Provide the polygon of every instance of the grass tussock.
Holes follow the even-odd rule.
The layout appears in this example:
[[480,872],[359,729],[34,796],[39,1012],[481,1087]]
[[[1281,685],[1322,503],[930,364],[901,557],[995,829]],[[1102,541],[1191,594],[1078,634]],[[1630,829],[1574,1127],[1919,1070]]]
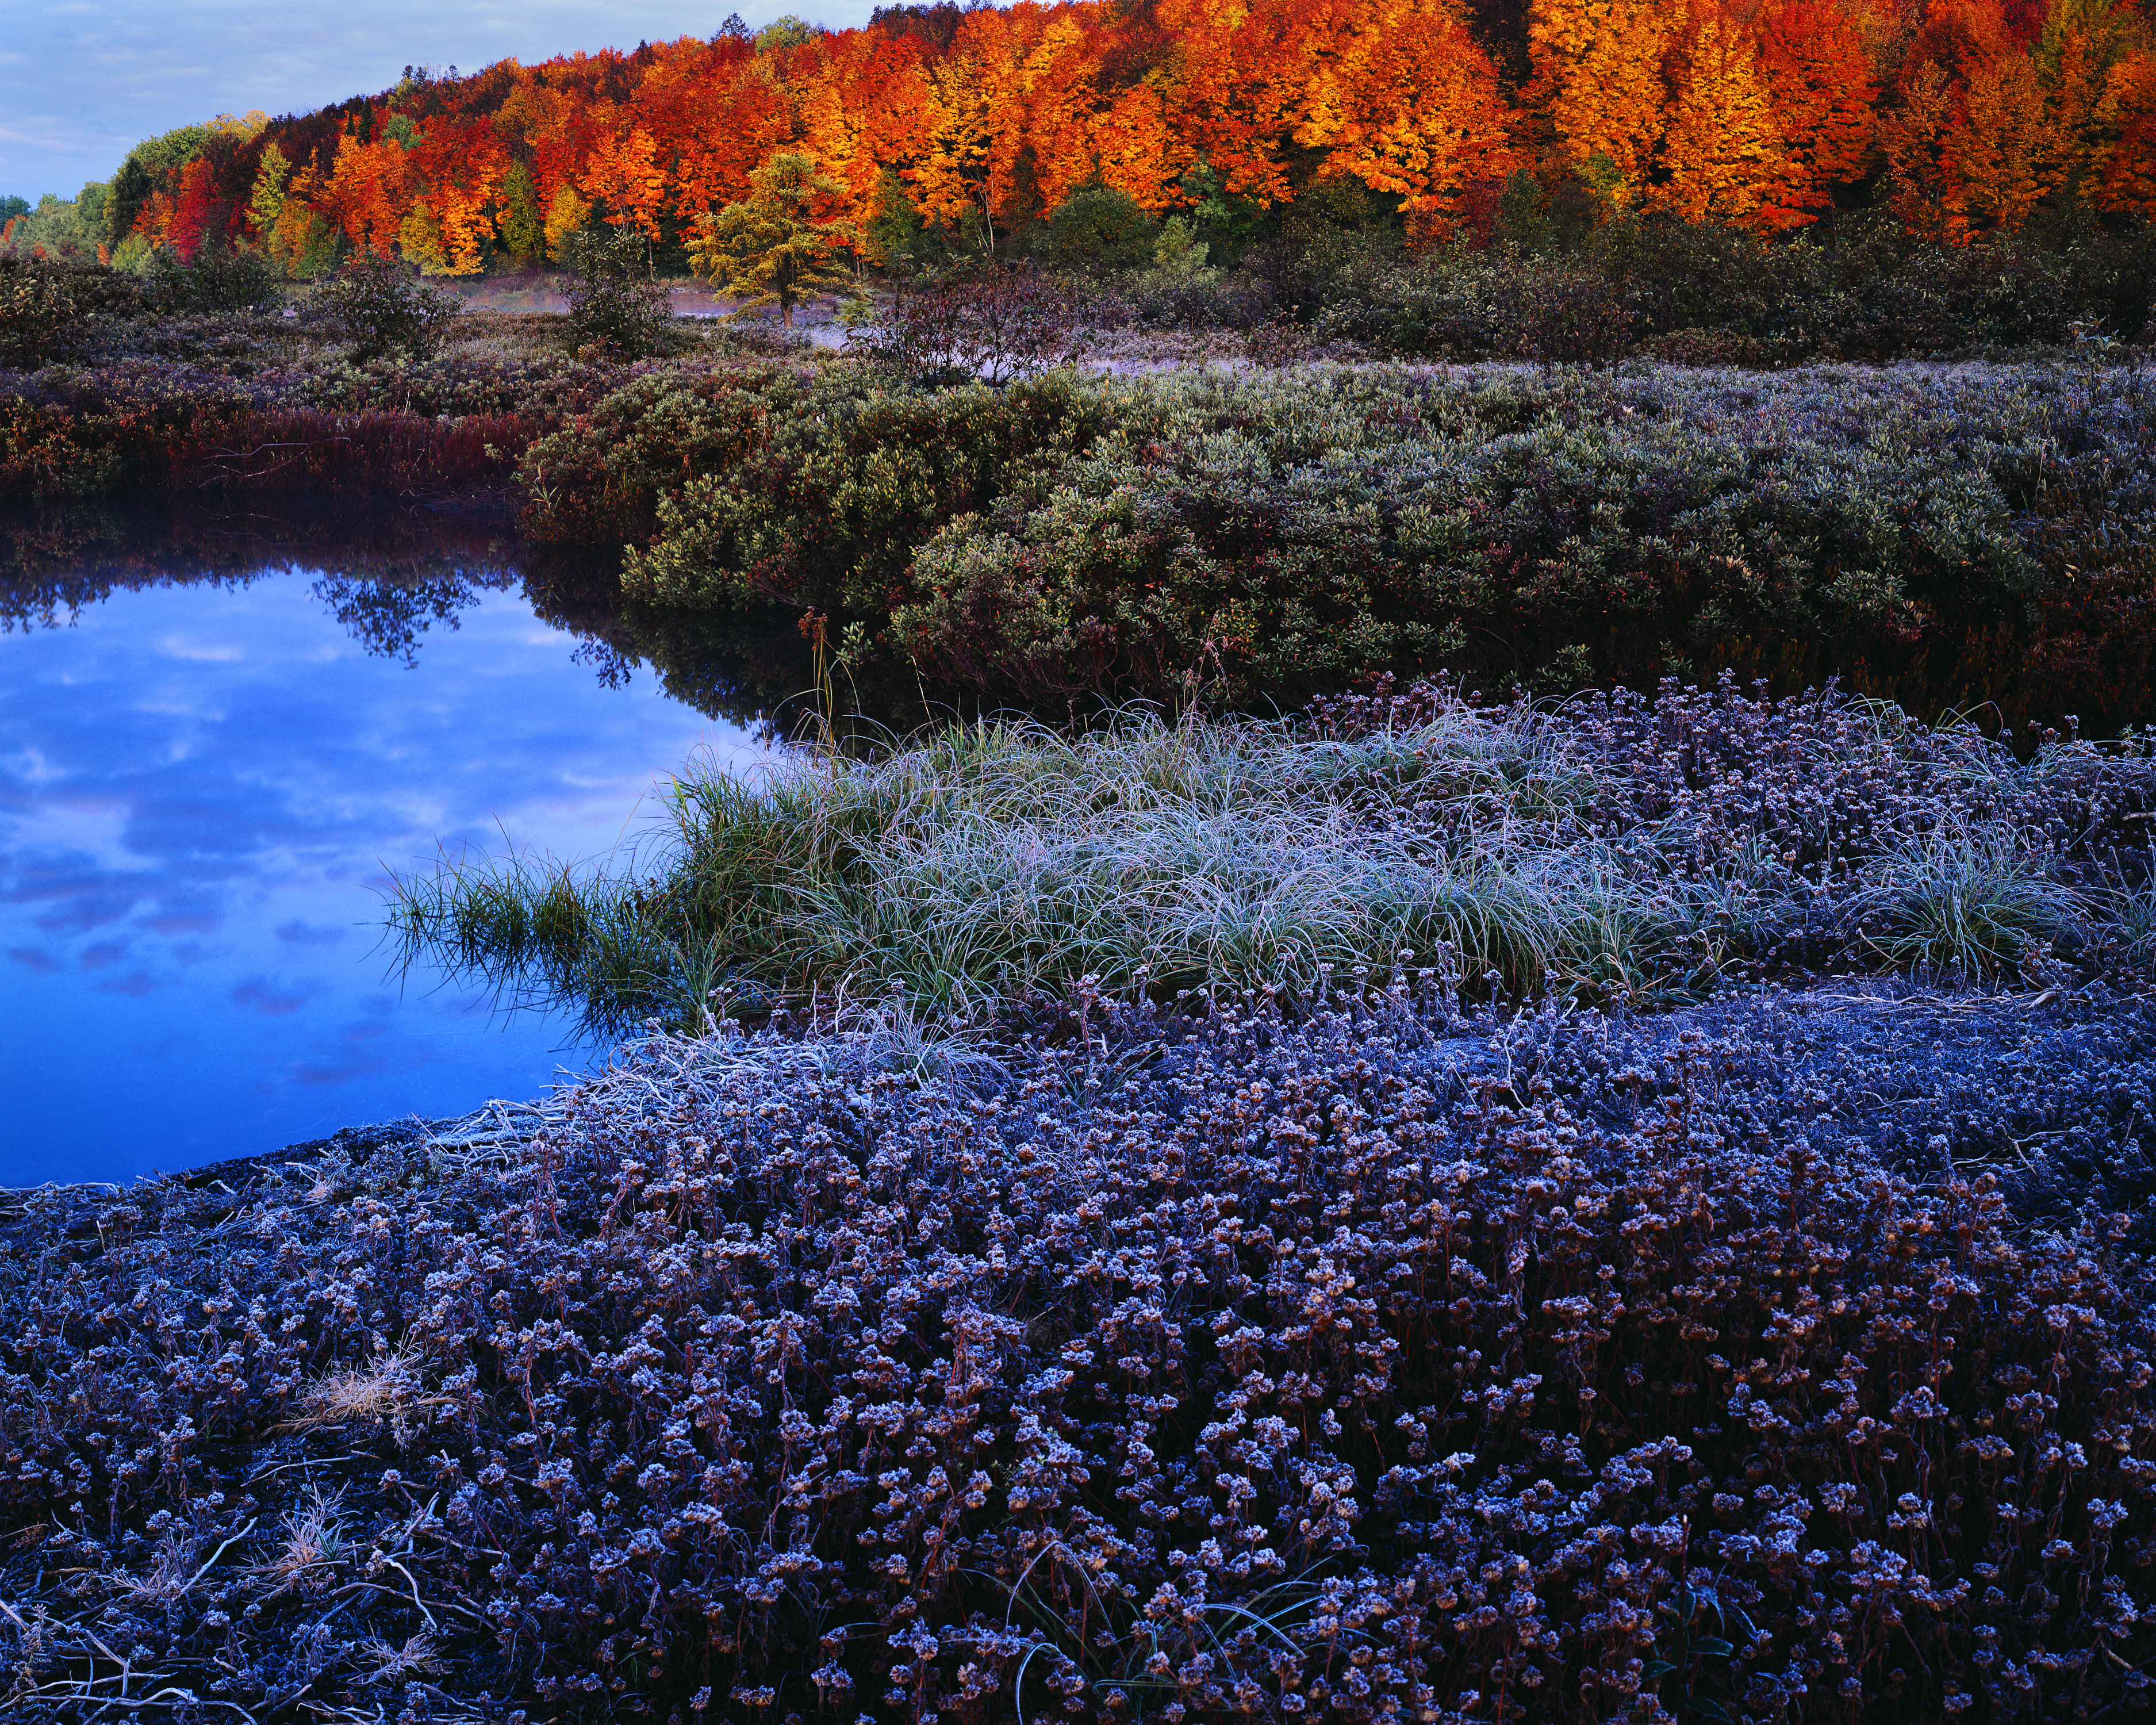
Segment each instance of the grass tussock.
[[1411,961],[1486,993],[1641,1005],[1702,998],[1731,980],[1829,970],[1890,971],[1978,982],[2064,965],[2105,972],[2138,963],[2146,948],[2147,816],[2156,809],[2156,769],[2138,742],[2105,748],[2053,732],[2026,761],[1966,725],[1933,730],[1832,693],[1774,702],[1725,684],[1717,690],[1584,698],[1558,708],[1474,706],[1444,686],[1320,705],[1303,723],[1127,716],[1077,736],[1011,720],[952,727],[864,762],[822,753],[786,756],[747,776],[695,771],[675,785],[671,843],[660,866],[614,878],[534,861],[457,862],[398,883],[392,914],[408,948],[488,976],[511,993],[580,1000],[603,1025],[662,1012],[691,1027],[708,1011],[904,998],[915,1009],[964,1017],[1089,991],[1165,1000],[1204,988],[1312,988]]

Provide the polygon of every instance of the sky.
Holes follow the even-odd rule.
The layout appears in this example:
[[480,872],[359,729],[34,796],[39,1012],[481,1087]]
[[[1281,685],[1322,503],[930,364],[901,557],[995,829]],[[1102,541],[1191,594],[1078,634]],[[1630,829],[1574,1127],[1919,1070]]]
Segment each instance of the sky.
[[301,113],[345,97],[392,86],[408,64],[454,65],[467,73],[509,56],[530,64],[560,53],[713,33],[732,10],[753,28],[790,10],[834,28],[865,22],[875,0],[653,0],[611,5],[598,0],[485,0],[480,4],[398,0],[5,0],[0,39],[0,195],[73,197],[85,181],[108,179],[135,142],[223,112]]

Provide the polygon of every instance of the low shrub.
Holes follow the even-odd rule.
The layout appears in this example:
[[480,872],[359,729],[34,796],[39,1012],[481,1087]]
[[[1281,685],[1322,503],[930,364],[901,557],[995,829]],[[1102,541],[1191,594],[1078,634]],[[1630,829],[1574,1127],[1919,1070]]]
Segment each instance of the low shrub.
[[2061,247],[2006,239],[1952,249],[1914,245],[1892,229],[1852,218],[1835,244],[1799,239],[1768,245],[1732,231],[1647,215],[1608,223],[1577,249],[1522,255],[1503,249],[1443,251],[1410,259],[1378,259],[1339,272],[1301,311],[1324,340],[1355,342],[1379,355],[1458,360],[1611,361],[1628,352],[1689,359],[1694,349],[1680,337],[1722,336],[1737,362],[1776,366],[1819,357],[1875,362],[2073,344],[2096,331],[2128,342],[2143,337],[2156,310],[2156,228],[2113,234],[2094,230]]
[[21,367],[36,365],[50,357],[59,336],[77,318],[79,304],[69,271],[43,267],[11,254],[0,255],[0,363]]
[[700,477],[732,469],[773,429],[798,421],[811,385],[808,375],[794,367],[754,363],[738,367],[680,366],[651,370],[620,380],[572,421],[530,449],[519,472],[528,496],[526,530],[540,542],[609,544],[647,538],[654,529],[660,498]]
[[[385,499],[506,482],[526,444],[621,382],[620,369],[567,362],[443,357],[424,362],[392,352],[358,363],[343,353],[287,357],[273,344],[293,340],[288,321],[226,317],[144,321],[168,336],[182,333],[196,355],[209,342],[249,356],[174,360],[136,353],[88,369],[59,365],[0,381],[0,496],[57,498],[196,488],[326,486],[351,495],[379,481]],[[341,467],[333,457],[341,448],[352,458]]]
[[790,374],[654,374],[532,453],[537,532],[634,540],[624,578],[632,597],[666,606],[727,606],[767,598],[860,620],[931,680],[999,700],[1186,699],[1204,685],[1235,703],[1291,702],[1378,670],[1449,666],[1495,686],[1650,681],[1671,666],[1766,676],[1784,689],[1837,675],[1924,711],[1991,700],[2011,717],[2073,711],[2107,728],[2148,712],[2155,644],[2144,578],[2156,552],[2156,459],[2143,372],[2035,367],[1873,373],[1817,369],[1774,377],[1635,368],[1624,376],[1434,375],[1364,367],[1260,378],[1219,375],[917,393],[830,367],[812,384]]
[[774,596],[797,603],[869,613],[891,602],[915,550],[942,521],[994,501],[1008,488],[1086,446],[1106,423],[1096,397],[1065,377],[1028,381],[1001,391],[978,383],[928,393],[889,386],[870,368],[743,366],[660,369],[634,378],[570,425],[531,447],[521,468],[531,498],[528,528],[542,541],[604,542],[653,537],[649,552],[631,543],[622,583],[630,598],[664,605],[730,608]]
[[997,386],[1067,365],[1078,357],[1080,299],[1068,285],[1033,270],[992,262],[971,265],[937,279],[896,280],[877,321],[858,332],[851,346],[905,384],[981,381]]
[[274,393],[218,378],[188,377],[154,371],[68,374],[0,396],[0,495],[50,501],[126,490],[313,491],[408,497],[510,480],[520,454],[542,427],[511,413],[453,418],[396,411],[338,412],[285,403]]
[[[330,1715],[658,1719],[850,1710],[880,1718],[1434,1721],[2020,1721],[2125,1712],[2156,1649],[2148,1265],[2121,1243],[2129,1219],[2089,1213],[2064,1235],[2025,1230],[1988,1169],[1899,1176],[1832,1129],[1839,1110],[1877,1112],[1828,1065],[1791,1085],[1774,1002],[1718,1037],[1596,1019],[1467,1018],[1416,978],[1310,1003],[1227,999],[1197,1016],[1075,1009],[999,1049],[937,1040],[891,1009],[819,1033],[660,1039],[551,1107],[365,1135],[121,1194],[17,1194],[0,1273],[0,1507],[7,1711],[46,1719],[84,1696],[192,1693],[263,1718],[305,1702]],[[2125,1008],[2144,1071],[2156,1026]]]
[[1294,701],[1376,669],[1450,664],[1474,680],[1537,687],[1570,654],[1572,682],[1650,682],[1670,665],[1768,676],[1784,689],[1841,673],[1859,687],[1929,711],[1993,699],[2010,715],[2075,711],[2108,727],[2149,711],[2152,639],[2138,586],[2156,552],[2156,448],[2148,435],[2143,379],[2032,371],[1894,377],[1820,373],[1775,380],[1660,372],[1612,381],[1306,372],[1277,381],[1206,377],[1114,387],[1103,398],[1122,435],[1098,439],[1040,483],[1010,487],[1000,504],[945,524],[911,562],[902,602],[871,618],[927,675],[996,696],[1056,702],[1104,691],[1176,701],[1212,683],[1232,702]]
[[354,252],[337,274],[313,290],[307,307],[315,318],[345,339],[355,360],[363,362],[397,353],[423,359],[437,352],[461,311],[460,301],[422,282],[411,268],[364,247]]
[[256,311],[280,305],[284,297],[281,274],[264,254],[223,244],[205,244],[189,261],[183,262],[172,249],[159,246],[151,254],[141,278],[141,290],[145,307],[168,316]]
[[567,291],[567,323],[572,348],[621,360],[637,360],[679,349],[669,289],[650,274],[649,244],[641,234],[628,228],[602,230],[586,228],[573,236],[566,250],[572,276]]
[[519,456],[541,429],[533,422],[515,416],[469,417],[449,423],[408,413],[329,413],[305,408],[282,408],[247,413],[214,429],[198,420],[170,452],[171,482],[192,490],[294,491],[405,497],[501,484],[511,479]]

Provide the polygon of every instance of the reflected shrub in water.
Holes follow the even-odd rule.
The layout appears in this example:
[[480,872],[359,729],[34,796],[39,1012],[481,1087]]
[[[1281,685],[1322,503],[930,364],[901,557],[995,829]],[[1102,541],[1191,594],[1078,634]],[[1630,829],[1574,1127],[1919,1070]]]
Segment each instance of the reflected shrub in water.
[[10,508],[0,526],[0,632],[60,626],[118,592],[167,587],[241,585],[259,575],[297,567],[318,570],[355,595],[363,588],[444,589],[460,583],[493,588],[516,580],[520,572],[500,525],[430,510],[280,511],[273,516],[235,516],[221,502],[112,506],[44,510]]
[[1230,997],[1194,1019],[1104,1010],[1093,1001],[999,1049],[938,1041],[890,1011],[824,1032],[660,1040],[530,1126],[373,1137],[114,1200],[55,1191],[14,1200],[0,1288],[0,1522],[8,1529],[5,1707],[39,1720],[106,1695],[181,1687],[260,1718],[306,1702],[326,1714],[644,1719],[808,1716],[831,1706],[916,1725],[937,1718],[1649,1721],[1707,1712],[1761,1722],[2042,1717],[2062,1694],[2094,1716],[2128,1704],[2153,1641],[2149,1271],[2100,1213],[2062,1235],[2024,1234],[1989,1173],[1909,1181],[1814,1122],[1839,1101],[1831,1074],[1781,1103],[1774,1009],[1716,1039],[1576,1019],[1463,1019],[1440,984],[1404,977],[1388,991],[1276,1006]]

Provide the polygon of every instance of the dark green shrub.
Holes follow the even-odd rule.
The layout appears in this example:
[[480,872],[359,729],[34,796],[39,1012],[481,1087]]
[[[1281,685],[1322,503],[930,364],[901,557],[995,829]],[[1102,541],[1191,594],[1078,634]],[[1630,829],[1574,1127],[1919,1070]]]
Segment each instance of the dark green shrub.
[[0,363],[28,368],[54,357],[55,347],[78,316],[79,304],[71,271],[59,270],[10,254],[0,254]]
[[142,296],[148,307],[170,315],[257,311],[280,303],[283,296],[279,274],[263,254],[219,242],[204,244],[188,263],[169,248],[160,247],[152,254],[142,279]]
[[744,439],[724,464],[661,495],[657,504],[658,532],[649,549],[630,547],[622,576],[629,596],[657,604],[709,608],[771,600],[857,616],[883,617],[902,599],[914,552],[945,523],[1056,471],[1089,447],[1111,423],[1097,393],[1061,376],[1024,381],[1001,390],[976,383],[928,393],[884,389],[855,374],[824,374],[803,393],[785,392],[791,413],[756,418],[753,440]]
[[[1359,343],[1382,355],[1457,359],[1609,359],[1630,350],[1656,357],[1707,358],[1719,352],[1767,366],[1818,356],[1880,361],[2071,343],[2093,332],[2130,341],[2148,326],[2156,289],[2156,229],[2087,234],[2057,249],[2018,239],[1950,249],[1915,244],[1885,225],[1850,217],[1832,245],[1799,238],[1769,245],[1732,231],[1650,215],[1609,222],[1575,249],[1444,251],[1404,261],[1378,259],[1338,272],[1308,298],[1321,335]],[[1668,338],[1709,334],[1727,339],[1702,343]]]
[[644,236],[631,230],[593,228],[579,231],[564,247],[573,278],[567,293],[567,320],[572,346],[579,351],[592,347],[607,357],[633,360],[673,352],[681,346],[666,285],[649,274],[649,249]]
[[364,248],[352,255],[338,275],[314,290],[306,305],[310,314],[348,341],[354,357],[363,361],[396,353],[424,358],[438,350],[462,309],[455,299],[422,282],[410,267]]
[[1380,668],[1445,662],[1503,686],[1570,653],[1594,678],[1640,682],[1673,664],[1803,681],[1839,672],[1925,709],[1985,701],[2129,721],[2146,709],[2152,639],[2147,608],[2129,598],[2156,548],[2156,456],[2140,387],[2035,371],[1897,382],[1809,377],[1773,383],[1665,373],[1627,379],[1511,379],[1450,389],[1418,377],[1338,374],[1268,382],[1190,382],[1109,392],[1120,437],[1099,442],[1045,483],[1012,487],[998,506],[951,522],[915,558],[891,632],[925,670],[1006,699],[1124,692],[1174,699],[1191,679],[1223,681],[1235,700],[1286,699]]
[[1071,273],[1091,275],[1141,270],[1149,264],[1161,223],[1127,193],[1098,182],[1078,187],[1049,215],[1032,239],[1034,254],[1051,268]]

